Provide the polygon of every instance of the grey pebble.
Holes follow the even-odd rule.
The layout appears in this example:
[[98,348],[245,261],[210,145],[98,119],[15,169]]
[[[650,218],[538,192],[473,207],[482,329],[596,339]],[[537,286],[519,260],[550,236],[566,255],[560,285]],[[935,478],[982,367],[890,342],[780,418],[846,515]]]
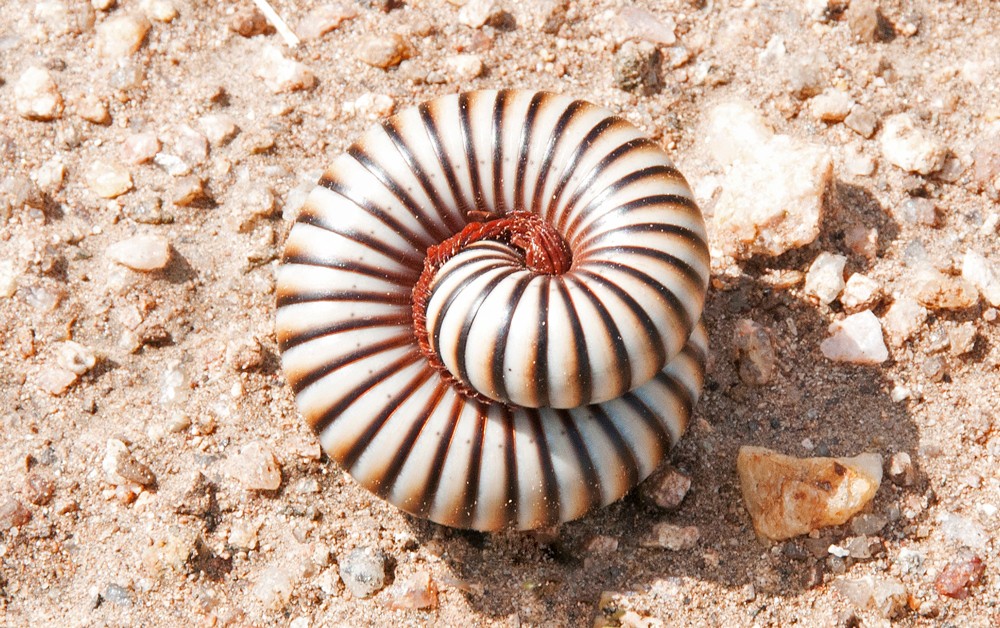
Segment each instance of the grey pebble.
[[385,553],[366,547],[353,549],[340,563],[340,576],[346,587],[355,597],[362,598],[370,597],[385,587],[389,578],[389,558]]

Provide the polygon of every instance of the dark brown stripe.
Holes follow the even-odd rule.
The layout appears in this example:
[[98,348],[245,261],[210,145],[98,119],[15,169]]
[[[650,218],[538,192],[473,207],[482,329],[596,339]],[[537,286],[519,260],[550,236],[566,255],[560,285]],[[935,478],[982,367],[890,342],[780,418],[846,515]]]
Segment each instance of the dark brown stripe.
[[549,289],[552,277],[545,275],[540,277],[541,283],[538,298],[538,318],[536,326],[536,337],[534,347],[534,358],[530,367],[530,376],[528,382],[528,388],[532,390],[533,405],[539,407],[550,407],[549,387],[548,350],[549,331],[548,327]]
[[517,522],[520,509],[519,483],[516,453],[516,433],[512,409],[506,406],[502,406],[501,411],[503,416],[505,441],[504,447],[506,478],[506,491],[505,502],[502,507],[503,515],[503,523],[505,527]]
[[587,263],[591,258],[598,257],[614,258],[620,254],[633,255],[654,259],[672,267],[690,284],[700,290],[705,284],[709,277],[703,276],[693,267],[685,261],[665,251],[644,246],[608,246],[597,248],[588,248],[586,259],[580,260],[581,264]]
[[488,422],[487,407],[480,403],[477,408],[479,423],[473,437],[473,441],[470,446],[470,459],[465,480],[465,488],[460,502],[466,506],[465,512],[456,513],[454,527],[468,528],[475,519],[479,508],[479,490],[480,486],[484,436]]
[[684,408],[685,418],[690,416],[697,400],[691,396],[690,392],[679,380],[667,373],[661,371],[654,377],[654,381],[660,385],[668,389],[673,396],[678,399]]
[[[606,338],[612,349],[615,356],[615,366],[613,372],[610,376],[619,378],[614,387],[619,390],[630,390],[632,386],[632,368],[630,359],[620,331],[613,317],[606,306],[585,282],[574,276],[566,276],[576,284],[580,292],[584,294],[596,310],[604,326]],[[596,330],[590,330],[591,335],[596,335]],[[591,381],[591,391],[589,396],[593,394]]]
[[548,222],[552,223],[552,214],[557,208],[568,183],[575,173],[584,156],[594,143],[603,133],[624,127],[631,127],[628,123],[621,119],[614,117],[607,117],[598,122],[579,142],[567,165],[559,177],[558,183],[549,202],[545,206],[546,211],[544,217]]
[[507,104],[511,91],[507,90],[501,90],[497,95],[493,110],[492,128],[493,148],[493,190],[494,202],[493,213],[499,215],[507,213],[506,203],[504,193],[503,160],[503,150],[504,126]]
[[415,343],[408,329],[407,330],[402,333],[379,342],[367,345],[353,352],[346,354],[335,360],[329,361],[297,377],[288,376],[289,384],[297,395],[305,388],[341,368],[361,360],[383,352],[404,347],[408,344]]
[[553,463],[552,455],[545,435],[539,409],[525,408],[525,412],[532,430],[533,438],[529,444],[533,444],[539,458],[539,464],[542,475],[542,493],[544,497],[543,519],[533,522],[539,527],[555,524],[560,521],[561,503],[560,489]]
[[410,301],[410,295],[367,291],[344,291],[326,292],[322,290],[306,291],[302,290],[292,293],[281,292],[280,288],[276,300],[276,306],[280,308],[292,304],[322,301],[332,301],[379,303],[390,305],[407,305]]
[[470,121],[470,109],[472,105],[471,101],[479,98],[478,93],[463,92],[459,97],[460,124],[463,137],[463,145],[466,153],[472,189],[472,193],[475,204],[475,209],[480,212],[488,212],[483,192],[478,160],[476,153],[475,144]]
[[593,405],[586,408],[595,423],[607,437],[611,443],[621,464],[619,468],[626,476],[625,486],[634,487],[639,481],[640,468],[634,453],[628,442],[618,429],[606,411],[599,405]]
[[334,334],[376,327],[384,327],[407,326],[411,324],[411,317],[409,313],[371,317],[367,316],[361,319],[340,320],[336,322],[317,327],[313,327],[299,333],[283,334],[279,331],[278,343],[279,349],[282,353],[296,346],[315,339]]
[[392,247],[383,240],[378,239],[370,235],[347,229],[340,229],[327,224],[320,218],[304,210],[299,216],[297,221],[335,234],[362,245],[388,258],[399,262],[414,270],[418,275],[422,268],[424,256],[424,251],[419,251],[415,249],[403,250]]
[[[571,245],[578,254],[579,259],[588,257],[589,250],[608,238],[633,233],[653,233],[672,236],[685,240],[690,248],[701,256],[707,266],[710,262],[707,242],[700,234],[684,226],[668,223],[641,222],[626,225],[592,235],[588,235],[592,230],[593,225],[587,227],[585,231],[577,235]],[[626,209],[624,213],[632,209]]]
[[505,402],[509,401],[504,375],[504,360],[506,352],[506,345],[514,313],[525,290],[533,277],[529,274],[520,279],[514,288],[510,297],[505,306],[501,323],[493,340],[489,345],[493,351],[490,357],[491,369],[491,381],[487,389],[492,389],[496,397]]
[[[431,105],[424,103],[417,108],[425,129],[426,133],[443,171],[457,209],[464,216],[469,210],[468,201],[458,182],[450,159],[444,147],[435,122],[439,116],[437,111],[431,112]],[[436,110],[438,106],[434,105]]]
[[593,460],[588,450],[584,439],[568,410],[558,410],[556,413],[570,442],[578,466],[583,476],[587,493],[587,511],[603,502],[603,496],[601,479]]
[[589,106],[585,101],[575,100],[570,103],[557,120],[546,147],[545,154],[540,165],[533,195],[531,211],[537,215],[545,215],[541,207],[542,197],[556,152],[566,136],[565,130],[575,117],[584,109]]
[[461,414],[466,402],[464,396],[453,392],[453,401],[448,420],[447,427],[441,432],[437,448],[430,462],[430,468],[427,479],[412,511],[415,515],[425,518],[430,514],[438,493],[443,475],[443,469],[454,438]]
[[593,266],[612,269],[628,275],[654,290],[655,292],[673,313],[680,322],[684,329],[692,329],[695,323],[692,313],[676,294],[654,277],[640,270],[622,263],[608,260],[590,260],[580,267],[595,267]]
[[412,273],[401,274],[387,271],[379,267],[368,264],[363,264],[340,259],[332,262],[318,259],[302,253],[289,253],[286,248],[286,253],[282,260],[283,264],[310,266],[345,272],[387,281],[400,286],[412,286],[415,281]]
[[525,119],[521,131],[520,146],[514,184],[514,211],[524,211],[527,206],[524,188],[525,173],[529,160],[531,144],[537,117],[538,111],[544,100],[550,98],[548,94],[541,92],[537,92],[532,97],[525,115]]
[[[572,383],[575,394],[575,405],[590,401],[593,391],[593,387],[591,367],[586,339],[579,315],[575,307],[564,278],[560,278],[556,283],[557,291],[563,302],[568,314],[568,321],[573,336],[575,363],[568,369],[577,374]],[[551,320],[547,329],[551,327]]]
[[643,402],[634,392],[630,392],[619,398],[636,413],[649,430],[653,432],[656,442],[660,446],[660,451],[652,457],[659,460],[670,450],[672,443],[670,436],[658,418],[656,413]]
[[[455,361],[457,365],[458,376],[461,381],[469,385],[468,364],[466,358],[468,343],[473,325],[482,305],[498,284],[519,270],[510,268],[507,272],[499,274],[493,278],[481,289],[468,310],[462,327],[456,349]],[[435,349],[440,352],[439,347]]]

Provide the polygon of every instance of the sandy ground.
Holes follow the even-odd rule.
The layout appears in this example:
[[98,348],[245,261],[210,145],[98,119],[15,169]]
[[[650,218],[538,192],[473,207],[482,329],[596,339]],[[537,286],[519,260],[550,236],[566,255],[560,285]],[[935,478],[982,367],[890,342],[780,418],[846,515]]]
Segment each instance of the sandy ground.
[[[384,13],[378,1],[350,4],[357,16],[291,50],[274,31],[245,37],[230,28],[251,3],[108,2],[4,0],[0,21],[0,254],[8,297],[0,299],[0,625],[466,625],[694,625],[1000,625],[998,562],[1000,325],[984,301],[957,311],[939,310],[881,366],[850,366],[823,359],[818,347],[841,308],[815,305],[797,285],[775,288],[775,271],[805,271],[821,250],[847,254],[849,271],[865,271],[889,294],[903,290],[917,242],[934,265],[953,272],[969,247],[999,261],[996,190],[975,179],[975,151],[1000,113],[1000,7],[990,2],[884,2],[875,34],[850,21],[846,2],[639,2],[677,37],[661,45],[660,86],[626,93],[614,79],[616,49],[629,32],[619,21],[624,2],[585,0],[566,3],[510,3],[500,26],[470,27],[453,3],[412,0]],[[719,261],[706,312],[714,355],[704,398],[673,462],[693,484],[678,510],[663,513],[634,496],[546,534],[481,534],[450,530],[409,517],[371,496],[320,454],[282,379],[273,331],[274,271],[290,216],[320,169],[385,109],[464,89],[499,87],[546,89],[582,97],[620,112],[666,145],[694,187],[718,173],[701,142],[706,111],[733,99],[756,107],[777,131],[828,147],[836,168],[818,241],[776,258]],[[757,540],[740,498],[734,456],[744,443],[801,455],[908,452],[917,471],[912,483],[885,482],[867,511],[885,524],[871,532],[845,526],[772,546]],[[954,154],[954,171],[938,176],[913,175],[885,161],[877,139],[811,116],[798,67],[805,66],[805,91],[839,88],[881,120],[907,111]],[[439,595],[428,610],[392,610],[404,598],[391,586],[365,600],[352,596],[339,580],[338,563],[359,546],[385,552],[396,584],[426,572]],[[730,344],[739,319],[751,319],[771,329],[780,365],[773,383],[750,387],[737,376]],[[138,273],[111,261],[108,248],[139,233],[168,240],[172,258],[162,270]],[[29,120],[19,113],[18,81],[31,66],[46,69],[63,101],[48,121]],[[304,64],[316,79],[311,88],[277,92],[255,75],[269,46]],[[986,576],[965,600],[942,597],[933,588],[940,571],[972,552],[986,564]],[[900,582],[908,599],[900,608],[858,607],[836,585],[869,577]],[[411,60],[385,71],[357,60],[366,36],[396,33],[409,42]],[[277,490],[247,490],[241,448],[260,441],[281,466]],[[660,520],[700,530],[695,548],[675,552],[638,542]],[[114,49],[128,35],[101,26],[128,15],[151,16],[136,53]],[[123,168],[132,180],[129,192],[103,199],[88,172]],[[910,197],[929,198],[938,209],[937,224],[907,223],[895,211]],[[949,328],[969,321],[977,332],[973,350],[958,357],[940,345]],[[146,131],[163,143],[155,162],[132,164],[122,148]],[[875,257],[852,253],[844,234],[857,224],[879,230]],[[204,149],[205,115],[230,115],[240,131]],[[865,534],[872,556],[839,558],[826,550]],[[92,350],[97,364],[88,369],[86,349],[67,364],[83,372],[63,382],[67,339]],[[276,2],[274,6],[294,26],[320,2]],[[453,59],[457,54],[475,54],[484,65],[480,76]],[[204,181],[204,197],[184,198],[191,175]],[[875,162],[872,174],[856,174],[858,155]],[[892,401],[895,388],[909,388],[910,398]]]

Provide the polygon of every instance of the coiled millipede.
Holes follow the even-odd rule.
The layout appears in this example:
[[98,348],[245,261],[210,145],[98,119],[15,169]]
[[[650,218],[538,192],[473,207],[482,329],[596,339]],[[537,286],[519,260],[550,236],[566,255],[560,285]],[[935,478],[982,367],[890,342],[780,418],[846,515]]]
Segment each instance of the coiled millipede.
[[700,321],[709,274],[705,226],[687,183],[662,150],[631,124],[588,102],[541,92],[506,90],[471,92],[441,97],[401,112],[372,128],[335,160],[308,197],[288,237],[277,281],[277,330],[283,368],[301,412],[319,435],[324,450],[366,488],[409,513],[450,526],[483,530],[530,529],[569,520],[622,497],[661,463],[683,432],[702,387],[708,340]]

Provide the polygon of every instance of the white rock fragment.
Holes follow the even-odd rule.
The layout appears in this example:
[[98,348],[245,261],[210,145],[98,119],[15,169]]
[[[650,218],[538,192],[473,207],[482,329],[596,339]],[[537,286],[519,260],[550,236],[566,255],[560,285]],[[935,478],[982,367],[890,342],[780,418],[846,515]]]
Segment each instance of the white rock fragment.
[[984,550],[991,538],[982,525],[972,519],[950,512],[943,512],[936,517],[942,536],[947,540],[967,547],[974,550]]
[[726,170],[721,192],[714,209],[715,232],[724,253],[742,258],[757,254],[776,256],[788,250],[810,244],[818,236],[823,193],[833,174],[833,162],[826,149],[785,135],[774,136],[757,112],[742,103],[730,103],[719,106],[710,113],[708,133],[709,149],[715,158]]
[[65,369],[56,367],[57,368],[44,368],[40,371],[36,380],[38,387],[53,396],[59,396],[66,393],[69,389],[78,380],[78,376],[74,373]]
[[934,201],[926,198],[915,197],[909,198],[899,204],[894,204],[890,206],[890,210],[893,216],[898,222],[911,225],[917,224],[931,226],[935,226],[937,222],[937,213]]
[[492,0],[469,0],[462,8],[459,12],[458,19],[460,23],[475,29],[481,28],[485,25],[494,23],[501,19],[504,12],[500,4]]
[[296,29],[296,34],[304,41],[317,39],[329,32],[335,30],[345,21],[355,18],[358,14],[355,8],[343,3],[332,3],[315,8],[308,12],[303,18]]
[[854,102],[846,92],[836,89],[828,89],[809,100],[809,105],[812,115],[818,120],[831,123],[843,121],[851,112]]
[[895,617],[906,608],[908,596],[905,586],[898,580],[894,578],[878,578],[871,576],[866,576],[856,579],[842,579],[834,582],[833,587],[859,609],[865,609],[872,608],[884,617],[889,618]]
[[846,283],[840,301],[847,311],[851,313],[870,308],[876,304],[881,296],[879,284],[874,280],[861,273],[853,273]]
[[15,108],[19,116],[30,120],[43,121],[52,121],[61,115],[63,107],[63,100],[55,82],[48,71],[41,67],[30,67],[21,74],[14,85],[14,94]]
[[146,16],[150,19],[165,23],[169,23],[178,17],[179,13],[177,8],[171,0],[143,0],[140,5]]
[[167,264],[171,255],[169,242],[163,237],[155,235],[137,235],[109,246],[107,250],[107,256],[116,263],[136,271],[147,272],[163,269]]
[[379,120],[392,114],[395,110],[396,102],[392,96],[385,94],[380,94],[369,92],[362,95],[352,102],[345,102],[342,109],[349,115],[356,115],[369,120]]
[[120,165],[101,160],[97,160],[88,167],[85,173],[85,181],[88,188],[100,197],[107,198],[116,198],[132,189],[133,183],[129,171]]
[[870,138],[874,134],[877,124],[876,116],[868,109],[859,105],[854,105],[851,109],[850,113],[844,119],[844,124],[850,129],[866,138]]
[[661,18],[642,8],[630,7],[623,7],[619,15],[627,38],[638,39],[662,46],[670,46],[677,42],[676,32],[676,24],[673,18],[667,14]]
[[1000,307],[1000,269],[976,251],[970,250],[965,253],[962,266],[962,277],[977,288],[987,302],[994,307]]
[[104,102],[99,98],[92,94],[85,94],[76,98],[72,103],[72,107],[76,114],[86,121],[99,125],[105,125],[111,122],[111,118],[108,109]]
[[111,18],[98,25],[97,29],[96,48],[99,55],[107,59],[116,60],[130,56],[140,48],[150,27],[149,23],[143,16],[127,15]]
[[220,146],[226,144],[234,138],[239,131],[236,121],[232,116],[225,114],[210,114],[200,117],[198,121],[199,126],[207,139],[213,146]]
[[927,265],[922,265],[916,272],[912,280],[912,286],[916,299],[923,305],[933,310],[959,310],[971,307],[977,303],[979,296],[975,286],[961,277],[955,277],[947,275]]
[[815,297],[821,303],[826,305],[832,302],[838,297],[845,287],[844,272],[847,261],[846,256],[822,251],[816,258],[806,274],[804,290],[807,295]]
[[16,292],[18,284],[18,274],[15,269],[13,261],[8,259],[0,259],[0,298],[11,298]]
[[237,455],[230,457],[226,470],[228,475],[239,482],[242,487],[247,490],[277,490],[281,484],[281,468],[276,458],[269,447],[264,443],[257,441],[243,446]]
[[482,73],[484,68],[482,60],[478,55],[472,54],[460,54],[447,57],[445,60],[446,65],[450,68],[452,76],[457,80],[462,81],[467,81],[479,77]]
[[820,349],[824,356],[833,361],[875,365],[880,364],[888,359],[888,351],[884,342],[882,328],[878,319],[869,309],[849,316],[842,320],[833,322],[829,328],[830,336],[821,342]]
[[870,176],[874,173],[876,165],[875,159],[871,156],[865,153],[863,148],[859,145],[852,145],[846,147],[844,153],[844,164],[848,174],[855,176]]
[[96,365],[97,359],[93,350],[89,347],[73,341],[64,341],[57,349],[56,363],[59,367],[78,375],[83,375]]
[[44,162],[32,172],[32,177],[40,190],[47,194],[52,194],[61,190],[64,183],[66,171],[65,165],[61,157],[57,156]]
[[252,551],[258,547],[258,532],[261,526],[261,522],[254,522],[243,520],[237,520],[233,524],[228,537],[228,544],[234,547]]
[[921,328],[927,319],[930,312],[910,296],[899,296],[886,313],[883,319],[884,327],[892,346],[900,346],[915,335]]
[[673,551],[680,551],[690,549],[696,546],[700,538],[700,530],[695,526],[679,526],[664,522],[659,522],[653,526],[652,530],[648,536],[640,541],[640,545],[644,547],[656,547],[663,548]]
[[910,114],[903,113],[888,117],[885,121],[880,139],[882,152],[887,161],[904,170],[925,175],[938,171],[943,166],[946,153],[945,148],[929,133],[918,127],[916,119]]
[[305,64],[286,57],[279,48],[273,45],[267,45],[262,50],[259,61],[253,69],[253,74],[264,81],[265,85],[274,93],[290,92],[312,88],[315,83],[315,75]]
[[142,132],[130,134],[123,140],[120,151],[120,158],[127,163],[136,165],[148,162],[153,159],[160,150],[161,144],[156,134],[152,132]]
[[882,477],[882,456],[868,452],[851,458],[797,458],[759,447],[744,446],[740,448],[737,460],[737,470],[745,505],[752,518],[755,530],[760,536],[777,541],[788,539],[827,526],[843,524],[864,507],[874,496],[880,485]]

